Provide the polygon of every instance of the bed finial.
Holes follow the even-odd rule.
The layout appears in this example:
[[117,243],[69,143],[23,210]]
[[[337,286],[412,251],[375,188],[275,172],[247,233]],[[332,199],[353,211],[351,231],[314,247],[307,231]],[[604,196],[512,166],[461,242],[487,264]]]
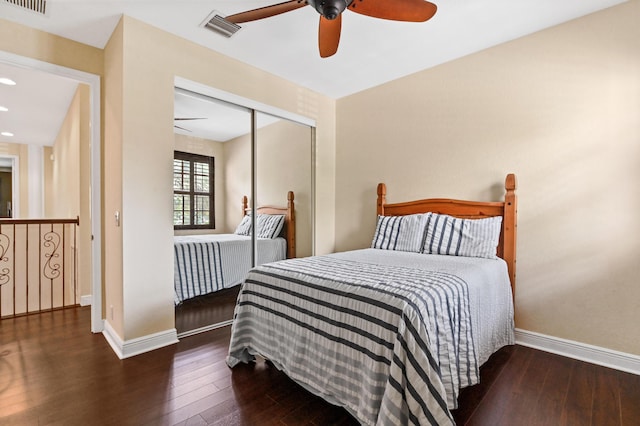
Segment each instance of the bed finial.
[[242,197],[242,219],[245,216],[248,209],[248,198],[246,195]]
[[386,185],[383,183],[379,183],[377,187],[377,215],[383,216],[384,214],[384,206],[386,203]]
[[287,237],[287,258],[295,258],[297,254],[296,253],[296,235],[295,216],[294,195],[294,191],[288,191],[287,196],[288,203],[287,204],[287,210],[288,220],[286,221],[287,227],[286,233]]
[[505,189],[508,191],[515,191],[517,188],[517,180],[515,174],[511,173],[506,176],[505,183]]

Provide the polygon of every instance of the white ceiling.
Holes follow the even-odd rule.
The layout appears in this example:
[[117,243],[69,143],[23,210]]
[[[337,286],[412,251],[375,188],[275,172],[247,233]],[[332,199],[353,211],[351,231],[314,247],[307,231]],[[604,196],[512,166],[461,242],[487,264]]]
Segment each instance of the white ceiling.
[[9,111],[0,111],[0,132],[12,132],[15,137],[0,136],[0,142],[26,143],[40,145],[52,145],[57,135],[79,82],[70,79],[35,70],[6,65],[0,62],[0,77],[9,78],[16,82],[15,86],[0,85],[0,106],[6,107]]
[[[121,15],[125,14],[313,90],[336,99],[543,29],[624,2],[620,0],[445,0],[432,0],[439,8],[433,19],[423,23],[410,23],[386,21],[359,15],[348,10],[344,12],[340,45],[337,54],[323,60],[318,55],[317,38],[319,16],[313,8],[307,7],[263,20],[241,24],[242,29],[229,39],[199,27],[203,21],[214,9],[224,16],[276,3],[284,0],[132,0],[126,1],[104,0],[48,0],[46,17],[0,0],[0,17],[100,48],[105,46]],[[35,128],[35,117],[52,116],[63,109],[62,105],[46,112],[39,112],[37,104],[30,104],[28,122]],[[50,95],[58,85],[47,83],[39,95]],[[11,119],[16,134],[28,128]],[[0,131],[7,125],[0,111]],[[0,98],[0,106],[8,98]],[[11,96],[1,91],[0,96]],[[63,100],[68,97],[55,95]],[[7,140],[0,136],[0,142]]]

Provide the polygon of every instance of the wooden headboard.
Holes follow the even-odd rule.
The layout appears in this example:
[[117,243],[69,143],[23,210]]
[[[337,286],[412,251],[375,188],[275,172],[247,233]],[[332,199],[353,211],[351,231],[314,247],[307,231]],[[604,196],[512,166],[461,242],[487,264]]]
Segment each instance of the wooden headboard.
[[504,201],[494,202],[469,201],[439,198],[435,199],[426,199],[399,203],[387,204],[386,199],[386,185],[382,183],[378,184],[377,193],[377,214],[384,216],[396,216],[420,213],[431,212],[450,215],[455,217],[475,219],[496,216],[503,216],[502,229],[497,250],[497,255],[506,261],[508,268],[513,294],[515,295],[516,272],[516,244],[517,222],[517,197],[515,193],[517,186],[516,175],[508,174],[505,180],[505,194]]
[[[286,207],[266,206],[257,207],[257,214],[281,214],[285,217],[283,237],[286,239],[287,247],[287,258],[296,258],[296,227],[295,220],[294,197],[293,191],[289,191],[287,195],[287,203]],[[242,203],[242,216],[244,217],[251,210],[248,205],[248,200],[247,196],[243,196]]]

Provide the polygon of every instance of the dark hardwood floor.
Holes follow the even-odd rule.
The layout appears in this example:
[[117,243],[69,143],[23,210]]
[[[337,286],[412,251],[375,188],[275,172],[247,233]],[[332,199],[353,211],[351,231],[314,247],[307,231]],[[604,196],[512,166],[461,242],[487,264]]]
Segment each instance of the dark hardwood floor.
[[[265,362],[228,369],[224,361],[227,352],[230,326],[185,338],[175,345],[120,361],[101,335],[89,333],[90,309],[84,307],[0,321],[0,425],[346,425],[358,424],[344,410],[333,406],[306,392]],[[640,425],[640,377],[519,346],[499,350],[481,369],[482,383],[464,390],[460,398],[460,408],[453,413],[459,425]]]
[[175,308],[175,313],[176,329],[179,334],[184,333],[204,327],[223,322],[228,321],[232,319],[238,294],[241,287],[240,285],[224,290],[190,299],[184,301]]

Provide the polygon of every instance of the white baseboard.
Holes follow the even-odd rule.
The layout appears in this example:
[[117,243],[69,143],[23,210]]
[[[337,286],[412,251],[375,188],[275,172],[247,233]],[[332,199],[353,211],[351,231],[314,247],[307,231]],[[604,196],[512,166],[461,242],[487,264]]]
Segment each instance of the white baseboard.
[[516,329],[515,335],[517,344],[553,353],[575,359],[635,374],[640,376],[640,356],[616,351],[605,348],[537,333],[520,329]]
[[105,338],[119,358],[124,359],[160,348],[166,346],[173,344],[178,343],[177,332],[175,328],[141,337],[125,341],[118,335],[108,321],[105,319],[103,334]]
[[88,306],[92,305],[92,295],[82,295],[80,298],[80,306]]

